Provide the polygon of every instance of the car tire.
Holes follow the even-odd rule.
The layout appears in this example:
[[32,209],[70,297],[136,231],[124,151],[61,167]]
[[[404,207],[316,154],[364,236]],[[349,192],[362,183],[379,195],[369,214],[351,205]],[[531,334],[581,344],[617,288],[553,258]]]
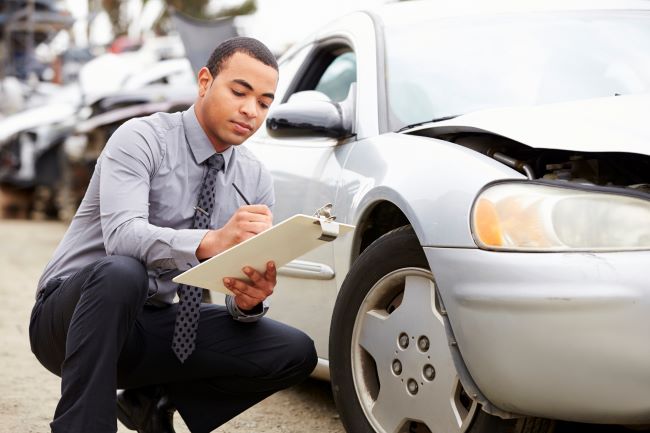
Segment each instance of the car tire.
[[339,292],[332,317],[329,346],[331,380],[334,398],[345,429],[351,433],[425,433],[551,433],[553,429],[552,421],[531,418],[506,420],[487,414],[465,393],[458,379],[448,347],[447,336],[433,277],[423,251],[411,226],[404,226],[385,234],[370,245],[353,264]]

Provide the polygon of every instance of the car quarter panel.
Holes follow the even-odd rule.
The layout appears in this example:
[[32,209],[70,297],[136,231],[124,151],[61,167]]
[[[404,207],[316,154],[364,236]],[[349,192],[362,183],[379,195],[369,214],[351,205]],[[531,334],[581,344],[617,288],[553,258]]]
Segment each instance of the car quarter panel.
[[[376,204],[385,201],[391,202],[401,210],[412,225],[422,245],[476,248],[470,232],[469,223],[470,208],[479,190],[486,184],[497,179],[510,178],[523,178],[521,174],[481,154],[451,143],[436,139],[392,133],[373,138],[351,143],[352,148],[343,163],[336,195],[334,210],[339,221],[358,226]],[[356,255],[354,244],[361,233],[357,227],[354,236],[347,236],[334,243],[334,263],[336,271],[337,287],[340,287]]]
[[650,422],[650,271],[650,252],[578,253],[501,253],[474,249],[424,248],[444,301],[460,352],[471,375],[481,391],[494,405],[509,412],[586,422],[634,424]]
[[355,143],[342,171],[335,208],[344,221],[356,225],[376,202],[389,201],[399,207],[413,226],[422,245],[476,248],[470,232],[469,222],[471,206],[477,194],[485,184],[498,179],[511,178],[523,178],[521,174],[481,154],[454,144],[440,140],[393,133]]

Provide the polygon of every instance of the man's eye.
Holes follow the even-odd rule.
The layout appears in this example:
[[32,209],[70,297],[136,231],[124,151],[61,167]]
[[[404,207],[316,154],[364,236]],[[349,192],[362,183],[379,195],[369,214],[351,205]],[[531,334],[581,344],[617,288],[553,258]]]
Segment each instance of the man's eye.
[[261,102],[259,103],[262,108],[264,109],[268,109],[269,107],[269,105],[265,103]]
[[232,92],[234,95],[239,97],[240,96],[244,96],[244,93],[236,91],[237,90],[232,90]]

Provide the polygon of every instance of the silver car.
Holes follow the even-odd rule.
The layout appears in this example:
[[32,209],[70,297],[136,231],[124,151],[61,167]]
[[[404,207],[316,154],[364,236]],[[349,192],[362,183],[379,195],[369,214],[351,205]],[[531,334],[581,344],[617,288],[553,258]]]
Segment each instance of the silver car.
[[650,10],[650,2],[593,2],[589,9],[564,3],[555,9],[508,8],[464,9],[455,2],[400,2],[375,11],[353,13],[335,21],[289,51],[281,60],[281,82],[267,124],[247,144],[273,172],[276,190],[276,222],[297,213],[310,213],[330,201],[338,221],[356,225],[356,231],[281,268],[271,316],[302,329],[314,338],[321,361],[314,375],[330,379],[343,424],[349,432],[551,432],[561,424],[554,420],[647,428],[650,423]]

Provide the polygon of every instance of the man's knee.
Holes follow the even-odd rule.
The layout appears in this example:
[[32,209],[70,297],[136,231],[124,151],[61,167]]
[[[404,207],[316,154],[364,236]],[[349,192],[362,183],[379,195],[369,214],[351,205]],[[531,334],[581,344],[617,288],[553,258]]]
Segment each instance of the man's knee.
[[294,383],[298,383],[309,376],[316,366],[318,359],[313,340],[303,332],[293,328],[289,328],[285,336],[285,344],[281,354],[283,362],[282,361],[283,368],[278,372],[280,376],[284,377]]
[[132,257],[122,256],[108,256],[97,262],[92,274],[86,282],[87,287],[91,287],[96,289],[94,295],[99,296],[105,296],[114,303],[119,303],[136,304],[143,303],[146,298],[148,290],[148,277],[146,269],[142,263]]

